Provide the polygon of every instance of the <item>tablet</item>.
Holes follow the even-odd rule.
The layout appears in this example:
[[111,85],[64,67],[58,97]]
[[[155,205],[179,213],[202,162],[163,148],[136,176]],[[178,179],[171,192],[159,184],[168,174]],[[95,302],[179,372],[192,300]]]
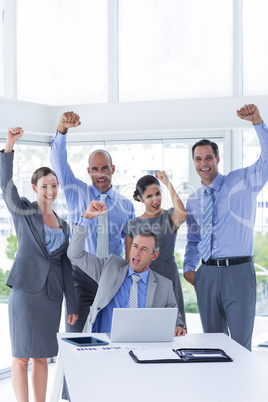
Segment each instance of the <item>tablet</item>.
[[110,343],[91,336],[87,336],[85,337],[79,337],[61,338],[61,339],[74,345],[77,346],[83,347],[84,346],[96,346],[107,345]]

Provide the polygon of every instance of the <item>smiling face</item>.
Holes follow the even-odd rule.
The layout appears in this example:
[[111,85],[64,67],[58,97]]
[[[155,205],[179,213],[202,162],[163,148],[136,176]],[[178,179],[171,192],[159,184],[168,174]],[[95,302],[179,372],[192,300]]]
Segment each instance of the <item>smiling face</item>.
[[155,184],[152,184],[143,192],[142,197],[139,197],[140,201],[145,204],[146,211],[148,214],[156,216],[160,214],[161,213],[161,209],[162,195],[159,185]]
[[137,235],[134,239],[131,247],[130,254],[130,266],[132,270],[138,273],[144,272],[148,269],[151,261],[155,261],[159,254],[159,251],[154,252],[155,242],[154,237],[146,237],[141,235]]
[[195,147],[194,156],[194,162],[196,171],[201,178],[202,182],[206,185],[210,185],[213,180],[214,180],[218,173],[218,164],[220,160],[219,156],[216,158],[212,148],[209,144]]
[[115,166],[111,164],[111,160],[107,154],[103,152],[97,152],[90,155],[89,163],[88,172],[92,180],[92,184],[100,191],[103,192],[107,191],[111,188],[112,182],[112,176],[115,171]]
[[52,204],[56,198],[58,193],[59,185],[55,176],[51,174],[47,174],[49,175],[43,176],[38,180],[36,185],[32,184],[32,186],[33,190],[37,193],[38,203],[40,202],[44,204]]

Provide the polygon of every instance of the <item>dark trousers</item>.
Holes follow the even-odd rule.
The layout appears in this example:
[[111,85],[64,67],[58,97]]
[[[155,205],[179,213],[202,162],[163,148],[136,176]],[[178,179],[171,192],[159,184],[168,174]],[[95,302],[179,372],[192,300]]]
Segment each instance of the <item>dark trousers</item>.
[[217,333],[222,332],[228,335],[230,334],[233,339],[250,351],[255,317],[256,295],[256,276],[253,262],[246,263],[221,267],[202,264],[196,273],[194,278],[198,304],[203,331],[210,333]]

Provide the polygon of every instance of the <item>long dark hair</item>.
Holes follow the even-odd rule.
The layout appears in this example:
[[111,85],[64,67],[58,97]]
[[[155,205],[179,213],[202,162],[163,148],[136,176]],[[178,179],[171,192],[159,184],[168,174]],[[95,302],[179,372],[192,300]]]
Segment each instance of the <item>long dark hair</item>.
[[139,179],[136,185],[136,189],[134,192],[133,197],[136,201],[140,202],[140,200],[138,197],[142,198],[144,191],[150,186],[154,184],[160,186],[159,180],[154,176],[150,175],[145,175]]
[[39,179],[50,174],[52,174],[56,179],[58,183],[58,179],[57,176],[53,170],[47,167],[41,167],[37,169],[36,169],[33,174],[31,178],[31,184],[37,186],[37,183]]

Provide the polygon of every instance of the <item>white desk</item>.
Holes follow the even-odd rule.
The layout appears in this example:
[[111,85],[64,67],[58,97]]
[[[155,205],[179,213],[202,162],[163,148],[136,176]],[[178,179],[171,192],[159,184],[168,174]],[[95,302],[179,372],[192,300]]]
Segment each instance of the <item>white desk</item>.
[[[214,363],[151,364],[136,364],[126,351],[117,353],[95,355],[87,353],[79,355],[71,345],[60,339],[65,336],[78,336],[71,332],[69,334],[58,334],[60,354],[72,402],[87,402],[91,401],[102,402],[106,401],[113,402],[161,402],[165,401],[169,402],[186,400],[192,402],[253,402],[266,402],[268,398],[268,390],[267,381],[268,365],[224,334],[188,334],[184,337],[174,338],[174,343],[164,343],[110,344],[123,347],[172,348],[194,347],[221,348],[232,358],[234,362]],[[94,334],[97,337],[107,341],[107,334]]]

